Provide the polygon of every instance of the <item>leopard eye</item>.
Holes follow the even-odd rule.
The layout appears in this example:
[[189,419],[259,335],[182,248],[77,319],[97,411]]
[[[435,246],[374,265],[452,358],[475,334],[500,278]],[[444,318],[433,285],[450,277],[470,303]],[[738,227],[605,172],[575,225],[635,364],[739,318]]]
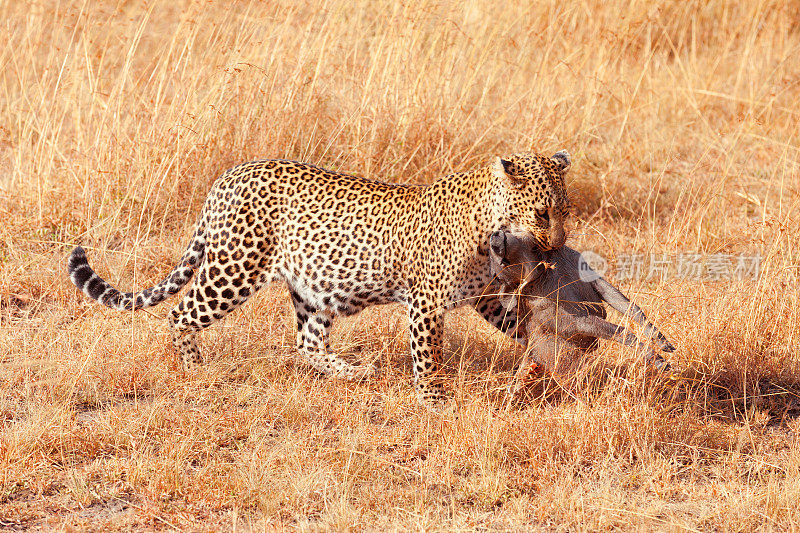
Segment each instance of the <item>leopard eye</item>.
[[536,215],[540,218],[546,220],[549,218],[547,209],[543,209],[537,208],[535,210]]

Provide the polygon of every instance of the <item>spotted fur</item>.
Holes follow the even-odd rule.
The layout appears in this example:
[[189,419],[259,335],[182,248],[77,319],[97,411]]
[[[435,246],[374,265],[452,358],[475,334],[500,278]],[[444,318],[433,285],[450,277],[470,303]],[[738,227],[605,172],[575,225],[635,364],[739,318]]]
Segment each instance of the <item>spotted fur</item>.
[[427,186],[396,185],[338,173],[300,162],[273,160],[248,162],[228,170],[214,184],[203,207],[195,232],[181,261],[160,284],[140,292],[122,293],[99,277],[89,266],[83,249],[77,246],[70,256],[68,265],[71,281],[89,297],[115,309],[126,310],[150,307],[177,293],[194,275],[194,281],[169,316],[175,345],[188,369],[202,362],[196,334],[240,306],[265,283],[282,280],[288,284],[297,319],[297,348],[319,372],[347,378],[369,376],[373,367],[351,365],[330,352],[327,340],[334,316],[353,314],[370,305],[397,302],[406,303],[410,324],[410,344],[417,390],[423,404],[436,407],[446,396],[438,374],[444,310],[461,305],[473,304],[488,321],[512,335],[516,328],[498,297],[484,294],[493,277],[488,258],[488,236],[500,226],[528,234],[542,251],[562,246],[565,240],[564,221],[569,209],[563,178],[571,162],[564,150],[550,157],[529,153],[496,159],[492,165],[472,171],[446,176]]

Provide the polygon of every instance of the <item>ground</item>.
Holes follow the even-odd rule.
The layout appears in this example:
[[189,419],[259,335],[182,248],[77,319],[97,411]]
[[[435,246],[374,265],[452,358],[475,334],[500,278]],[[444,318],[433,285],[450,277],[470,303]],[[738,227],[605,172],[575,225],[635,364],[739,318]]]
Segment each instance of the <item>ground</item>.
[[[800,524],[800,338],[797,283],[800,180],[800,5],[792,1],[544,2],[498,8],[496,3],[331,1],[321,2],[0,3],[4,28],[0,57],[0,529],[19,530],[553,530],[788,530]],[[291,306],[284,287],[272,285],[202,337],[210,362],[199,374],[185,375],[169,342],[165,305],[135,313],[118,313],[87,301],[68,281],[64,262],[73,245],[83,244],[95,269],[123,289],[142,288],[162,279],[179,257],[213,178],[238,161],[279,156],[394,182],[426,183],[443,174],[489,164],[494,156],[530,149],[551,153],[564,147],[574,156],[568,184],[575,205],[568,245],[600,254],[609,263],[608,277],[638,303],[679,349],[669,357],[675,376],[648,375],[634,352],[605,342],[569,388],[538,382],[525,405],[508,406],[501,395],[520,351],[468,309],[448,314],[445,351],[460,417],[434,415],[417,405],[411,381],[405,318],[401,306],[377,307],[335,324],[332,344],[358,361],[378,364],[378,376],[358,384],[316,376],[295,353]]]

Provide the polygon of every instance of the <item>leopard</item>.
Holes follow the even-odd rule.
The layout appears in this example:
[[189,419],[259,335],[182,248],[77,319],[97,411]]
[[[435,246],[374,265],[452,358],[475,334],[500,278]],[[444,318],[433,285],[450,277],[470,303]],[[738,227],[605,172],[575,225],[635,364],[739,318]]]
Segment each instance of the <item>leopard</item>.
[[352,315],[369,306],[399,302],[407,308],[414,388],[419,402],[433,411],[441,408],[451,395],[441,369],[444,312],[459,306],[472,306],[495,327],[508,334],[518,331],[514,312],[508,312],[500,295],[493,289],[493,275],[489,259],[489,236],[500,227],[526,234],[539,250],[558,249],[566,240],[565,222],[571,210],[564,180],[571,165],[570,153],[563,149],[550,156],[533,151],[494,157],[486,166],[437,178],[426,184],[391,183],[330,170],[308,163],[270,158],[242,163],[224,172],[213,183],[201,209],[189,243],[177,265],[155,286],[136,292],[122,292],[100,277],[90,266],[84,248],[76,245],[67,259],[69,277],[76,287],[91,299],[116,310],[127,311],[152,307],[176,294],[194,280],[168,315],[172,342],[187,372],[204,364],[197,334],[244,304],[259,289],[270,282],[285,282],[296,313],[296,349],[317,373],[345,379],[364,379],[375,373],[375,365],[351,363],[329,348],[329,334],[335,317]]

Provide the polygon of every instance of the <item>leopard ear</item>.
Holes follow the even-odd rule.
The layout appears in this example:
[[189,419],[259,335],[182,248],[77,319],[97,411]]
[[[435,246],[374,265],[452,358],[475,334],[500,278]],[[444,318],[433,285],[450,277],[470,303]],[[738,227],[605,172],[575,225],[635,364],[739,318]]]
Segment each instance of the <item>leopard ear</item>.
[[500,157],[496,157],[494,162],[492,166],[492,171],[495,176],[499,178],[509,178],[512,171],[513,166],[511,162],[504,159]]
[[492,166],[492,172],[494,176],[510,183],[512,186],[519,187],[525,184],[526,182],[525,178],[518,176],[515,172],[515,168],[513,163],[498,156]]
[[551,157],[551,161],[555,164],[557,169],[562,173],[566,173],[569,169],[571,165],[571,161],[570,154],[565,150],[560,150]]

